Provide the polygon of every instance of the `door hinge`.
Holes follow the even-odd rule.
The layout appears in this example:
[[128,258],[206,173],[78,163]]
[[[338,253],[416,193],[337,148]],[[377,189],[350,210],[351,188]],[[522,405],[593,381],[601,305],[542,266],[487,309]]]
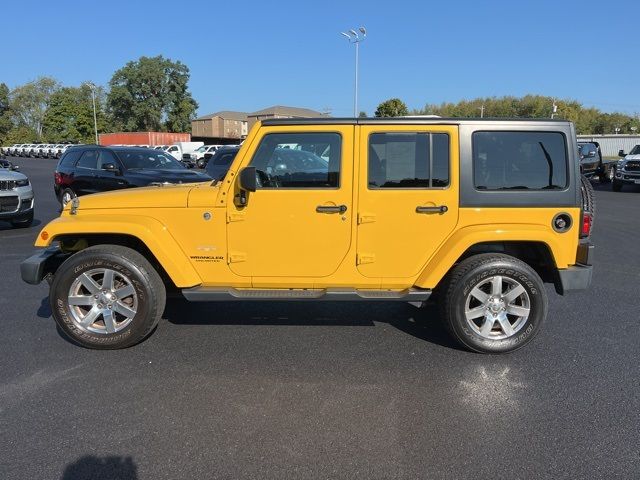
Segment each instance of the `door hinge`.
[[227,219],[227,223],[242,221],[244,221],[245,217],[245,213],[229,213]]
[[229,264],[230,263],[237,263],[246,261],[246,254],[244,253],[230,253],[228,257]]
[[375,222],[376,220],[376,216],[375,214],[367,213],[359,213],[358,216],[358,224],[371,223]]
[[375,254],[363,253],[358,253],[357,256],[357,265],[367,264],[376,262],[375,261]]

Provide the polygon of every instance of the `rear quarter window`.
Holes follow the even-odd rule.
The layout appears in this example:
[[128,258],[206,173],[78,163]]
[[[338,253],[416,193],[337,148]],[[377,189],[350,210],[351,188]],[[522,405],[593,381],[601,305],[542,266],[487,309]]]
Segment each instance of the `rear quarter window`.
[[472,137],[473,165],[473,179],[476,190],[564,190],[568,185],[568,160],[565,134],[558,132],[542,132],[528,131],[522,132],[500,131],[476,131]]
[[58,167],[73,167],[80,157],[83,151],[80,150],[68,150],[61,158]]

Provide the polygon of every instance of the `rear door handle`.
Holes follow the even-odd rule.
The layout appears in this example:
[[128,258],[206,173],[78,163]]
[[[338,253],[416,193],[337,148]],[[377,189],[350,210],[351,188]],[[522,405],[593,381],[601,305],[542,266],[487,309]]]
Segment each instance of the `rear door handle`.
[[445,205],[440,205],[442,206],[417,206],[416,209],[416,213],[423,214],[433,214],[431,213],[443,214],[447,212],[449,208]]
[[316,212],[319,213],[337,213],[342,214],[346,212],[347,210],[347,206],[345,205],[333,206],[329,206],[321,205],[316,207]]

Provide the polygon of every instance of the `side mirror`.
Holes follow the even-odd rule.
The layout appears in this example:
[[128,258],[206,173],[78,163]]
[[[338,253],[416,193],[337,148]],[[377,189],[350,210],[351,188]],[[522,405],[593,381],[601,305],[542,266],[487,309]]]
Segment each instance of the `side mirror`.
[[619,149],[618,156],[621,157],[625,157],[626,155],[623,149],[621,149],[620,151]]
[[241,189],[251,192],[255,192],[257,187],[256,174],[256,167],[245,167],[240,173],[239,180],[239,184]]
[[113,163],[106,163],[102,165],[102,170],[103,170],[116,173],[117,174],[121,173],[120,172],[117,166]]
[[13,165],[9,168],[12,170],[16,171],[20,170],[20,167],[17,165]]

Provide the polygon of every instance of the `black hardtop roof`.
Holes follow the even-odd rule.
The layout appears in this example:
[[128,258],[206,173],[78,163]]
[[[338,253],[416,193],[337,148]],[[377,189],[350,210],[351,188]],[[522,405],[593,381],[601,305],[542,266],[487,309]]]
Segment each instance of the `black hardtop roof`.
[[559,124],[568,124],[572,122],[560,119],[538,118],[456,118],[435,117],[407,116],[403,117],[348,118],[287,118],[267,119],[261,120],[262,124],[266,126],[295,125],[357,125],[390,124],[406,125],[413,124],[435,124],[440,125],[444,124],[453,125],[486,123],[489,124],[542,124],[546,123]]

